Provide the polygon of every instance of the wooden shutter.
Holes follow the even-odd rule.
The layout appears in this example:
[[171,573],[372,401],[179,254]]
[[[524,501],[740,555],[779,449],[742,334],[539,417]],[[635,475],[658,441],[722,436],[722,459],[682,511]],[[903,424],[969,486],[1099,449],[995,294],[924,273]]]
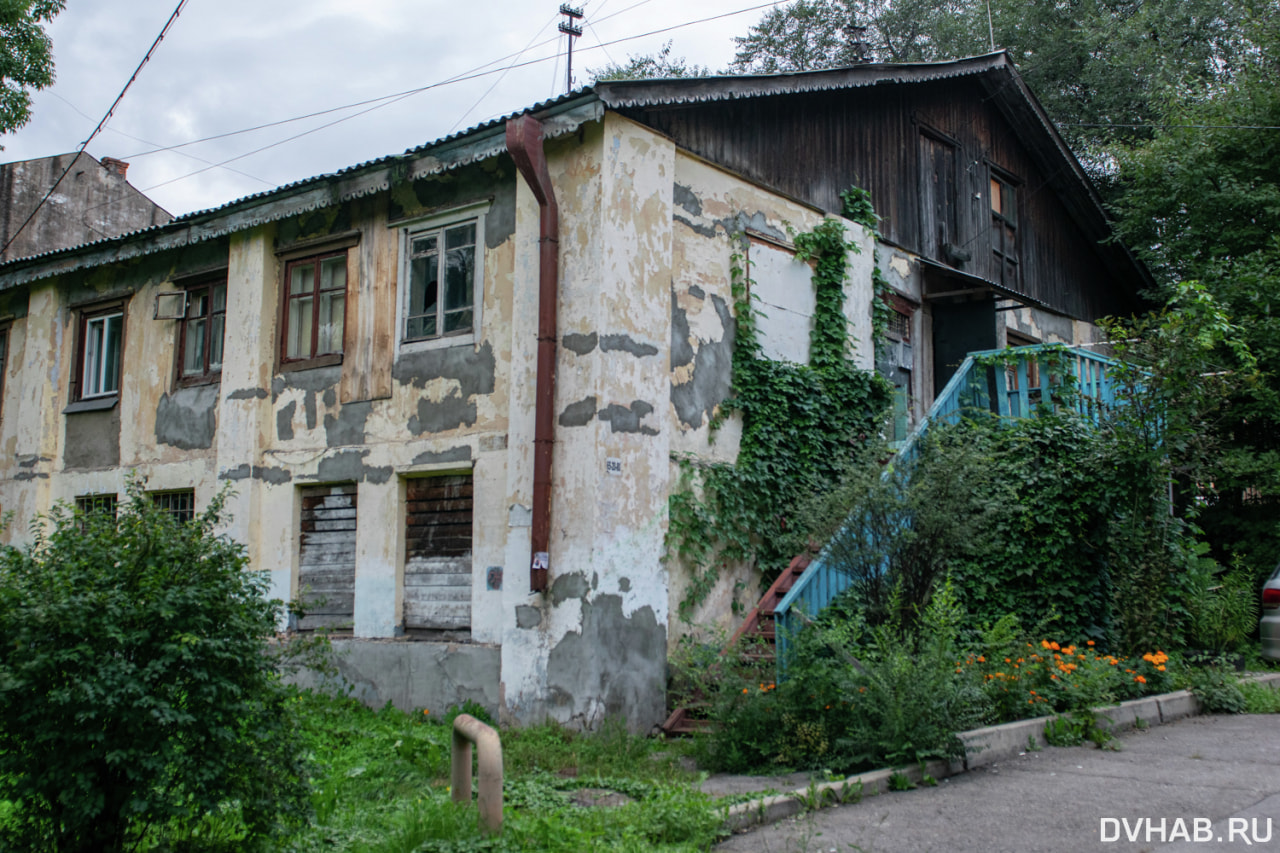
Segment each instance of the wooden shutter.
[[471,598],[473,489],[472,475],[466,474],[420,478],[407,481],[404,593],[404,623],[406,628],[445,630],[470,629]]
[[320,628],[351,628],[354,615],[354,587],[356,555],[357,497],[355,484],[333,486],[302,488],[302,510],[301,514],[299,598],[304,612],[298,628],[305,630]]

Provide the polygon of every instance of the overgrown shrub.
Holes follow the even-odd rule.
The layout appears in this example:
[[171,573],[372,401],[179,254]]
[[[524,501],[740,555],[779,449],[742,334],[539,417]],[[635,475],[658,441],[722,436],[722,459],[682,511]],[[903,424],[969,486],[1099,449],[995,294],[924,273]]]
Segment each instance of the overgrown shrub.
[[[705,759],[718,769],[742,771],[771,766],[781,768],[825,768],[837,771],[913,763],[928,759],[963,755],[963,748],[955,733],[980,725],[986,715],[986,703],[979,684],[954,664],[961,654],[958,642],[961,612],[950,585],[943,585],[933,597],[914,630],[894,620],[869,629],[860,619],[829,619],[801,633],[784,682],[724,680],[715,715],[721,726],[704,740]],[[889,612],[899,610],[893,600]]]
[[225,498],[217,496],[201,516],[184,524],[157,508],[134,481],[117,519],[105,512],[74,513],[62,505],[37,523],[35,540],[28,548],[0,548],[0,798],[16,804],[0,828],[7,850],[114,851],[166,836],[186,849],[200,849],[200,829],[214,819],[231,828],[218,836],[227,849],[243,849],[305,812],[307,791],[288,699],[267,646],[281,603],[267,600],[265,575],[247,571],[243,547],[215,533]]

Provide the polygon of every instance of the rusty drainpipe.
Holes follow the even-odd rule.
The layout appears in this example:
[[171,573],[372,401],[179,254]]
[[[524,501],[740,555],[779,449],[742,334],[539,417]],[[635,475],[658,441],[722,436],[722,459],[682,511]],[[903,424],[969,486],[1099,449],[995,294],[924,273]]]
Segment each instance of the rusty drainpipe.
[[545,591],[548,579],[551,501],[551,477],[554,441],[554,421],[553,417],[557,334],[558,284],[558,209],[545,158],[541,123],[527,113],[508,120],[506,124],[506,144],[517,168],[534,194],[540,208],[538,338],[535,404],[534,473],[531,542],[530,589],[533,593]]

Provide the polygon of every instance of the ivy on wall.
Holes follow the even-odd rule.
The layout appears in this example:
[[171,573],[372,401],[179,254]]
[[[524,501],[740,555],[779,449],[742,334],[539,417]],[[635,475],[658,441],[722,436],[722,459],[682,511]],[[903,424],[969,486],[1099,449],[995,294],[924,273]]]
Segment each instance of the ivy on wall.
[[[680,559],[692,578],[678,612],[686,622],[718,582],[723,568],[735,563],[754,562],[770,580],[795,556],[797,545],[787,512],[809,494],[830,489],[866,438],[877,432],[892,391],[883,378],[855,366],[844,308],[848,253],[860,251],[846,236],[842,221],[828,217],[811,232],[793,234],[797,260],[812,263],[815,304],[808,365],[764,358],[758,336],[757,313],[750,300],[740,234],[731,257],[731,285],[736,327],[730,392],[712,423],[713,434],[723,418],[737,412],[742,417],[743,429],[737,461],[732,464],[681,458],[681,478],[669,498],[668,557]],[[866,212],[874,229],[875,216],[868,203]]]

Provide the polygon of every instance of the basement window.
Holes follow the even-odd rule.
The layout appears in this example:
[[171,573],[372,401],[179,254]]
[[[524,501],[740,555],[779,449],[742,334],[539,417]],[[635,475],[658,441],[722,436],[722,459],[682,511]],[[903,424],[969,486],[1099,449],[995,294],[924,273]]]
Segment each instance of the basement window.
[[98,514],[110,515],[114,520],[117,516],[118,499],[116,494],[91,494],[75,496],[75,509],[77,513],[85,515]]
[[486,204],[453,211],[445,215],[401,226],[401,257],[398,336],[402,346],[427,348],[473,342],[478,328],[483,278],[483,241]]
[[167,513],[178,523],[191,522],[194,518],[194,490],[188,489],[150,493],[150,497],[154,505],[162,511]]
[[300,489],[301,506],[299,541],[299,585],[297,598],[301,612],[298,622],[299,630],[329,629],[334,630],[350,630],[354,620],[354,586],[356,559],[357,486],[350,484],[310,487]]

